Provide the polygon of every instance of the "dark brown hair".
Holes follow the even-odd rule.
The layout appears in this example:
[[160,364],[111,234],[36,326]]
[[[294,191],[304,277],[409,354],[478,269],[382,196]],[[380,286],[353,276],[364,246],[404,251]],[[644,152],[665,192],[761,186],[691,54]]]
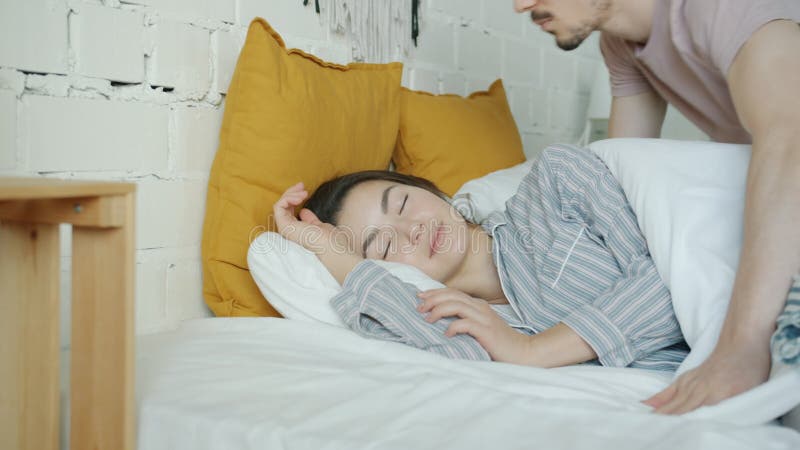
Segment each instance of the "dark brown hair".
[[352,188],[364,182],[371,181],[387,181],[420,188],[428,191],[448,202],[447,196],[430,181],[426,179],[418,177],[385,170],[371,170],[357,172],[337,177],[327,181],[320,185],[307,201],[304,207],[314,212],[321,221],[332,224],[337,226],[339,217],[344,200]]

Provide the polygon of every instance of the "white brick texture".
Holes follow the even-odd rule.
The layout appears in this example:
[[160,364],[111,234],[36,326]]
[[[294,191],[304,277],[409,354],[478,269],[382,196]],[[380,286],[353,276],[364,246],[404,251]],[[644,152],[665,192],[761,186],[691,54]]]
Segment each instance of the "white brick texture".
[[577,66],[577,91],[582,94],[590,95],[593,84],[598,70],[603,63],[594,59],[582,57],[578,59]]
[[241,32],[226,30],[218,30],[212,36],[212,44],[215,49],[214,54],[216,59],[215,70],[215,83],[218,92],[223,93],[227,92],[238,58],[239,53],[244,42],[245,37]]
[[68,11],[65,0],[1,0],[0,5],[0,66],[10,67],[33,72],[64,74],[68,72]]
[[532,126],[537,129],[541,130],[548,125],[548,111],[550,111],[551,107],[548,97],[548,91],[543,89],[533,89],[530,94],[530,98],[532,107],[532,113],[530,117]]
[[80,6],[72,16],[70,25],[73,46],[76,58],[75,72],[90,77],[103,78],[120,82],[142,82],[144,78],[144,15],[139,12],[134,12],[96,5],[87,4]]
[[153,51],[148,68],[148,81],[153,85],[174,88],[179,91],[189,93],[196,98],[202,98],[209,88],[210,78],[210,34],[208,30],[188,24],[164,21],[157,24],[153,27]]
[[17,111],[17,98],[12,90],[0,90],[0,169],[13,169],[16,164]]
[[588,98],[576,94],[555,90],[551,92],[555,100],[552,103],[551,127],[559,130],[563,130],[569,133],[576,133],[582,125],[584,118],[581,112],[586,110],[588,103]]
[[549,88],[557,88],[563,90],[572,90],[576,88],[575,64],[575,57],[568,53],[557,50],[545,51],[543,59],[543,86]]
[[522,129],[529,127],[531,124],[531,116],[530,111],[531,107],[531,103],[530,99],[531,95],[531,89],[525,87],[509,86],[505,88],[509,101],[512,114],[519,128]]
[[332,44],[326,43],[322,45],[317,44],[309,49],[309,52],[326,61],[338,64],[345,65],[351,62],[350,51],[349,47],[337,44]]
[[199,245],[202,227],[205,204],[206,181],[185,180],[178,182],[163,180],[146,180],[138,183],[137,188],[136,229],[136,245],[138,249],[150,249],[172,247],[183,247],[191,245]]
[[502,60],[501,56],[502,44],[500,38],[480,31],[462,27],[458,31],[458,68],[476,77],[488,78],[492,79],[500,77],[502,68]]
[[442,93],[462,95],[462,96],[466,95],[466,83],[465,78],[462,74],[458,73],[449,73],[442,76]]
[[176,262],[167,266],[166,276],[167,286],[167,319],[171,322],[179,322],[186,319],[208,317],[211,313],[204,303],[202,293],[202,285],[195,280],[200,280],[202,267],[195,261],[185,260]]
[[511,0],[507,2],[495,2],[491,0],[485,7],[486,27],[516,37],[521,37],[523,34],[523,26],[528,24],[528,15],[517,13],[513,8],[513,4]]
[[166,317],[166,263],[160,261],[150,262],[152,261],[142,262],[137,261],[135,272],[136,281],[135,300],[135,326],[137,335],[162,330],[169,327]]
[[[459,19],[466,22],[471,22],[476,25],[480,22],[482,15],[482,0],[428,0],[430,9],[440,12],[444,12],[448,15]],[[488,7],[494,7],[497,5],[491,5]],[[504,6],[508,7],[507,2]]]
[[279,34],[317,40],[325,39],[327,33],[320,21],[320,17],[315,11],[313,0],[309,1],[308,5],[304,6],[301,0],[239,0],[237,23],[246,26],[256,17],[264,17]]
[[437,94],[439,93],[439,86],[437,73],[423,69],[411,69],[411,80],[410,85],[411,89]]
[[539,87],[540,82],[541,56],[541,49],[531,45],[516,41],[505,41],[505,53],[503,75],[505,80],[509,82],[524,83]]
[[487,91],[492,83],[495,81],[495,78],[488,78],[484,79],[476,78],[471,78],[467,80],[466,89],[467,95],[479,91]]
[[23,96],[23,123],[30,171],[103,171],[124,170],[138,172],[158,172],[166,169],[167,153],[167,107],[126,102],[40,96]]
[[122,0],[123,3],[137,4],[150,6],[161,14],[174,18],[178,18],[192,20],[204,20],[219,21],[233,24],[235,16],[235,4],[236,0]]
[[0,89],[10,90],[19,95],[22,94],[25,88],[25,82],[26,76],[21,72],[7,68],[0,68]]
[[410,56],[415,62],[421,62],[433,64],[443,68],[451,68],[455,66],[455,34],[452,26],[446,23],[431,19],[423,22],[422,21],[420,34],[417,47],[411,47]]
[[172,112],[175,125],[173,147],[178,173],[184,175],[207,178],[218,146],[223,107],[213,108],[201,107],[177,106]]

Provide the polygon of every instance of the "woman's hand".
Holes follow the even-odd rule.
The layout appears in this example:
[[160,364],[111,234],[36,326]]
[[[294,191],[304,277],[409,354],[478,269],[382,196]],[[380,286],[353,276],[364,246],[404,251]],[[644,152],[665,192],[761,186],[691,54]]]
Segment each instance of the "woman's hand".
[[277,202],[273,205],[273,214],[278,231],[283,237],[301,245],[316,255],[337,280],[341,284],[355,265],[362,260],[353,247],[353,239],[341,230],[328,223],[321,222],[313,212],[307,209],[301,209],[300,218],[295,217],[294,209],[309,195],[302,182],[288,188]]
[[486,301],[472,297],[458,290],[450,288],[427,290],[417,295],[424,301],[417,309],[422,313],[430,312],[426,320],[432,323],[444,317],[457,316],[461,318],[451,323],[445,333],[449,337],[459,334],[468,334],[474,337],[489,354],[493,360],[519,364],[529,364],[530,354],[529,349],[530,341],[529,336],[516,331],[497,315]]

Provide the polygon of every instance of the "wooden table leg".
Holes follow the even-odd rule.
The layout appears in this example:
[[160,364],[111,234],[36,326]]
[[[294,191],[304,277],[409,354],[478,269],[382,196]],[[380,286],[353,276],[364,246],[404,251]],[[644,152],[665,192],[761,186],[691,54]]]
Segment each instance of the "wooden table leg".
[[59,293],[59,238],[58,225],[4,222],[0,224],[0,448],[16,450],[57,450],[59,445],[59,328],[60,322]]
[[70,449],[133,450],[135,437],[134,421],[134,309],[134,243],[133,226],[134,216],[133,193],[125,196],[123,226],[111,228],[100,228],[73,225],[72,262],[73,284],[72,288],[71,399],[71,418]]

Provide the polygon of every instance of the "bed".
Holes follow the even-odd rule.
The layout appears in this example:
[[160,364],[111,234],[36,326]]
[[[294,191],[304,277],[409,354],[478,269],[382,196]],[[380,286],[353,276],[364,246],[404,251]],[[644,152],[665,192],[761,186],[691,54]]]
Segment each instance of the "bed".
[[[787,449],[800,448],[800,434],[775,420],[800,404],[800,370],[776,365],[770,381],[746,393],[679,417],[655,415],[640,401],[665,388],[676,374],[635,369],[580,365],[548,370],[500,363],[453,360],[400,344],[366,339],[343,327],[327,301],[339,287],[314,255],[287,242],[270,247],[259,246],[260,236],[282,237],[265,232],[252,242],[247,264],[264,296],[287,318],[215,318],[185,322],[174,332],[140,338],[137,363],[138,443],[143,450],[180,449],[522,448]],[[620,181],[639,220],[660,273],[672,291],[675,310],[692,351],[678,372],[699,364],[713,348],[729,299],[741,237],[741,207],[750,148],[727,144],[672,142],[661,140],[611,140],[591,145]],[[526,174],[525,164],[470,181],[454,197],[469,198],[477,219],[499,206],[516,190],[516,181]],[[412,277],[394,271],[399,278],[416,284]]]
[[577,366],[548,370],[500,363],[452,360],[399,344],[366,339],[340,327],[275,318],[218,318],[187,321],[175,332],[140,337],[137,362],[138,448],[150,450],[311,449],[505,448],[636,449],[800,449],[800,433],[773,423],[760,424],[775,412],[763,409],[793,383],[800,383],[800,374],[792,370],[745,396],[681,417],[653,415],[639,401],[664,387],[672,377],[654,371]]

